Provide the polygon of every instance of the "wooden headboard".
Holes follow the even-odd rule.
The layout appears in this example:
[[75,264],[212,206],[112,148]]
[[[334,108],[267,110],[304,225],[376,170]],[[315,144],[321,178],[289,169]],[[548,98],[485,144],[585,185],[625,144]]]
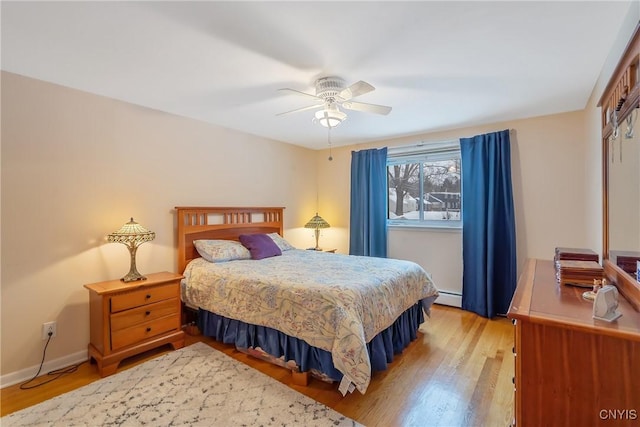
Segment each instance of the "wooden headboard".
[[176,207],[177,215],[178,267],[178,272],[183,273],[187,263],[193,259],[200,257],[193,244],[193,240],[206,239],[238,240],[241,234],[274,233],[283,234],[283,213],[284,207]]

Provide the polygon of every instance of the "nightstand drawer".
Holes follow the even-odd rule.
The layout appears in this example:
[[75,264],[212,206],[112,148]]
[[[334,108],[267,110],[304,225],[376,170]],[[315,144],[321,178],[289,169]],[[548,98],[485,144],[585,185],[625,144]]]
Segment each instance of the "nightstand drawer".
[[172,298],[175,298],[179,297],[179,287],[174,284],[167,284],[143,289],[118,295],[114,295],[111,299],[111,313],[115,313],[120,311],[145,305]]
[[112,331],[112,350],[116,350],[123,347],[134,344],[137,344],[145,340],[172,330],[178,329],[179,321],[179,315],[173,315],[171,316],[163,317],[152,321],[143,323],[136,326],[116,331]]
[[176,313],[177,309],[176,309],[178,302],[176,298],[171,299],[152,304],[145,305],[137,308],[112,314],[110,319],[111,323],[111,330],[115,331],[123,329],[166,316],[171,315]]

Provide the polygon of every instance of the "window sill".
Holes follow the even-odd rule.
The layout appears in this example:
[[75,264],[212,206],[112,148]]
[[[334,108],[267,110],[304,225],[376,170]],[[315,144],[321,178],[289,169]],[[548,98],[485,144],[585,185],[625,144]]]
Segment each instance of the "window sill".
[[408,224],[388,223],[387,226],[390,229],[394,229],[398,230],[409,229],[419,231],[421,230],[426,231],[432,231],[455,232],[462,232],[462,225],[445,225],[447,224],[440,225],[422,224],[424,223],[416,224]]

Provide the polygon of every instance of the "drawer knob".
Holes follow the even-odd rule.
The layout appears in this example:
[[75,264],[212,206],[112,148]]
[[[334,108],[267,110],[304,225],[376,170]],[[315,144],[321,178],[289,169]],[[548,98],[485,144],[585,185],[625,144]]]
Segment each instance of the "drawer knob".
[[151,314],[151,312],[150,311],[146,311],[145,314],[147,316]]
[[151,297],[150,293],[149,295],[148,293],[145,298],[148,299],[152,298]]
[[150,326],[149,328],[148,326],[146,329],[146,332],[150,332],[151,330]]

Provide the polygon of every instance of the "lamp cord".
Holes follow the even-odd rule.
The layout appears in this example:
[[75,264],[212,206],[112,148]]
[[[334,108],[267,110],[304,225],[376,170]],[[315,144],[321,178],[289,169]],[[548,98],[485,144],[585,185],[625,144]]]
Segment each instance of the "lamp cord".
[[19,388],[23,390],[26,390],[35,388],[51,382],[57,379],[66,374],[69,374],[77,371],[77,370],[85,361],[79,363],[68,367],[50,371],[46,374],[56,376],[40,383],[32,385],[27,385],[37,378],[41,371],[43,366],[46,355],[46,351],[50,341],[51,341],[52,335],[50,332],[43,351],[43,354],[41,362],[37,372],[33,377],[21,384]]

